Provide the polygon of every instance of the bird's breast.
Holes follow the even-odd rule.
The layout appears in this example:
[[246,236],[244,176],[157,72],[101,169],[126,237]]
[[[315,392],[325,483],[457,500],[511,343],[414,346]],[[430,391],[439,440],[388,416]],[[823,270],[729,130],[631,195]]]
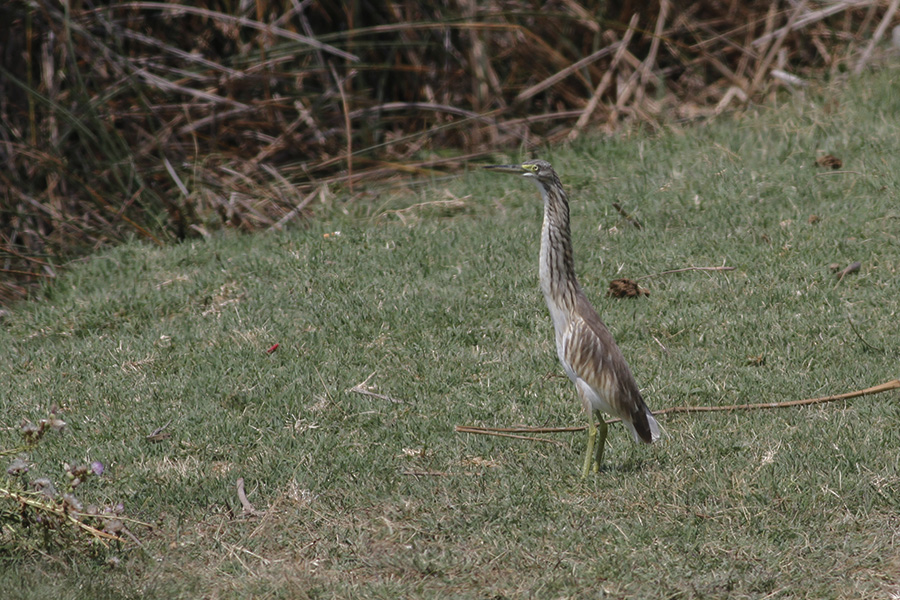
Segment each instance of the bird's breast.
[[565,306],[561,305],[550,295],[545,294],[545,298],[551,318],[554,329],[555,336],[555,343],[558,357],[569,378],[574,382],[577,377],[574,367],[570,363],[566,355],[567,338],[567,334],[570,330],[570,315]]

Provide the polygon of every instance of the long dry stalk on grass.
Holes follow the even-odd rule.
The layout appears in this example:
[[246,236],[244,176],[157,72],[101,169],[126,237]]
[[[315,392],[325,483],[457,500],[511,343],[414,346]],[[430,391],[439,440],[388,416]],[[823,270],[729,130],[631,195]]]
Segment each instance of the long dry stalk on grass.
[[[895,379],[882,384],[851,392],[821,397],[797,400],[765,403],[709,406],[679,406],[653,411],[656,416],[679,413],[716,412],[727,412],[787,408],[801,406],[807,406],[855,398],[900,389],[900,379]],[[454,428],[457,433],[466,433],[497,436],[546,442],[551,440],[523,435],[537,433],[563,433],[581,431],[585,430],[588,426],[560,427],[491,427],[459,425]],[[620,419],[607,420],[607,424],[618,423]]]

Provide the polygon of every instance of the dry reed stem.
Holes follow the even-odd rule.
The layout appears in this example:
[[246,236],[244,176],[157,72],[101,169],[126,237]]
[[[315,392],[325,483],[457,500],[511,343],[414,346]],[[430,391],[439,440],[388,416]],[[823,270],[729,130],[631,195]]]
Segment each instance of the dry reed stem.
[[[359,57],[322,42],[314,38],[297,34],[291,31],[242,17],[234,17],[220,12],[182,4],[171,4],[163,2],[126,2],[110,7],[121,9],[156,10],[199,15],[211,20],[224,22],[261,31],[268,35],[280,37],[305,44],[317,50],[322,51],[353,62],[359,62]],[[96,11],[106,11],[108,8],[103,8]]]
[[566,137],[567,141],[571,142],[576,139],[592,116],[604,93],[611,82],[616,69],[621,61],[634,33],[635,27],[638,21],[638,15],[636,12],[631,18],[623,40],[617,49],[611,64],[598,85],[581,115],[573,128]]
[[[0,179],[10,209],[0,217],[0,303],[21,288],[20,284],[49,276],[33,258],[58,265],[80,251],[126,238],[131,231],[160,244],[220,226],[247,229],[285,224],[303,213],[297,207],[316,189],[330,185],[350,188],[365,180],[459,168],[467,161],[513,145],[527,151],[581,135],[593,126],[611,130],[623,122],[644,121],[654,126],[671,118],[703,118],[720,113],[734,103],[760,100],[768,75],[791,85],[813,80],[821,59],[835,77],[846,64],[857,72],[874,61],[877,44],[898,20],[898,0],[845,0],[818,7],[697,0],[683,5],[662,0],[641,20],[656,23],[653,32],[622,24],[596,0],[564,0],[559,11],[536,18],[529,4],[465,2],[435,11],[432,5],[395,0],[383,5],[291,2],[281,13],[241,12],[217,0],[200,3],[128,2],[99,10],[39,0],[10,5],[12,23],[32,22],[32,28],[10,28],[7,54],[25,59],[0,65],[0,161],[7,167]],[[459,152],[454,160],[440,157],[447,147]]]
[[556,72],[549,77],[519,93],[516,97],[515,102],[520,103],[531,98],[537,94],[549,88],[563,80],[570,75],[606,56],[615,52],[623,45],[623,41],[618,41],[613,43],[570,65]]
[[752,95],[759,86],[766,75],[768,71],[769,66],[782,46],[797,19],[801,13],[806,7],[806,0],[802,0],[792,12],[787,24],[782,30],[782,33],[776,37],[774,42],[768,49],[763,60],[758,65],[754,76],[747,91],[747,95]]
[[653,70],[655,67],[659,48],[665,29],[665,24],[671,4],[670,0],[660,0],[660,8],[649,50],[647,57],[641,64],[641,77],[642,91],[650,83]]
[[762,36],[753,40],[750,45],[757,46],[761,46],[769,41],[774,37],[778,37],[790,32],[799,30],[828,17],[850,9],[855,8],[871,6],[873,3],[867,0],[857,0],[859,1],[837,2],[824,8],[814,11],[807,12],[804,16],[798,18],[791,24],[785,26],[774,31],[768,32]]
[[329,66],[341,99],[341,104],[343,109],[345,130],[346,130],[346,161],[348,177],[348,188],[351,194],[353,193],[353,173],[352,130],[347,97],[344,89],[346,81],[350,79],[354,73],[351,73],[347,78],[343,79],[339,78],[333,64]]
[[900,5],[900,0],[892,0],[890,5],[884,16],[878,26],[873,36],[870,40],[854,69],[854,74],[859,75],[865,67],[869,60],[876,44],[881,40],[885,33]]

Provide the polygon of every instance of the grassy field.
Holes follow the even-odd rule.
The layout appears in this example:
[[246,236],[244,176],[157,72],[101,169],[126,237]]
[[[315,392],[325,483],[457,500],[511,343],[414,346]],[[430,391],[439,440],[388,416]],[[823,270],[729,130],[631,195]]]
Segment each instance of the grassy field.
[[[124,504],[126,515],[154,525],[128,527],[140,542],[87,552],[76,542],[47,547],[8,527],[0,535],[0,589],[6,598],[782,598],[896,598],[900,593],[900,400],[898,392],[801,408],[660,416],[668,437],[653,447],[636,446],[618,425],[611,426],[605,471],[583,482],[579,477],[584,432],[544,435],[558,444],[455,433],[455,425],[584,425],[580,404],[556,360],[550,322],[536,281],[541,202],[528,182],[479,171],[472,172],[407,194],[382,191],[369,207],[343,205],[340,196],[304,231],[189,242],[162,250],[133,243],[95,257],[0,319],[0,444],[15,448],[21,419],[38,420],[55,404],[68,427],[24,454],[33,477],[63,478],[63,462],[100,460],[107,471],[83,485],[83,501]],[[651,408],[785,401],[857,390],[900,377],[900,101],[895,70],[867,77],[844,91],[825,90],[714,125],[593,141],[541,155],[553,162],[570,191],[576,264],[583,286],[623,348]],[[646,276],[650,297],[626,300],[604,296],[609,279]],[[257,516],[243,516],[235,484],[240,476]],[[829,151],[844,160],[838,171],[816,167],[815,158]],[[659,273],[692,266],[734,266],[733,271]],[[828,265],[862,265],[839,281]],[[615,201],[643,224],[639,231],[616,212]],[[155,442],[145,437],[162,425],[170,436]],[[363,381],[375,396],[351,390]]]

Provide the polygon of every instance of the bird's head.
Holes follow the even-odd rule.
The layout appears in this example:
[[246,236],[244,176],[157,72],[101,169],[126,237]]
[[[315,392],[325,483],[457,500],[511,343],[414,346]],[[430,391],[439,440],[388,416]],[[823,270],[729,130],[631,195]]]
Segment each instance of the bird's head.
[[546,183],[551,183],[558,178],[550,163],[545,160],[539,159],[531,159],[520,164],[506,165],[490,165],[482,168],[494,171],[521,175],[527,178],[531,178],[537,182]]

